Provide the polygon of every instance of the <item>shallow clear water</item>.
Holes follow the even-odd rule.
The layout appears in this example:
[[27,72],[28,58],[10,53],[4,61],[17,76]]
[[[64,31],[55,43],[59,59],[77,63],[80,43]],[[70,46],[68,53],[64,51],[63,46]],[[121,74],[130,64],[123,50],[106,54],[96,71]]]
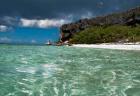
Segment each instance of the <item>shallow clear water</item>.
[[65,47],[43,46],[28,46],[4,45],[0,45],[0,96],[140,96],[140,51],[127,51],[115,50],[101,49],[81,48]]

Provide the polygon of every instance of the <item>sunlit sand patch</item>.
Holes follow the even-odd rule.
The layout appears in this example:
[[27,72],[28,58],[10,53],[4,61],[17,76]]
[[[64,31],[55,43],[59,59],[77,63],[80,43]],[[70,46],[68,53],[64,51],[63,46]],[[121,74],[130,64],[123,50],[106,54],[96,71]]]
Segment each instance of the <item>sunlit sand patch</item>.
[[9,93],[6,95],[4,96],[15,96],[15,92],[11,93]]
[[45,64],[43,65],[42,65],[44,72],[42,74],[44,77],[45,78],[52,76],[54,73],[63,71],[63,69],[62,68],[58,68],[60,67],[55,64]]
[[22,89],[21,92],[26,93],[30,95],[33,93],[29,90]]
[[15,69],[17,70],[15,71],[26,73],[35,74],[36,70],[36,68],[34,67],[20,67]]
[[28,79],[24,78],[22,80],[26,82],[35,82],[36,80],[37,79],[27,78]]
[[54,68],[58,67],[54,64],[45,64],[41,66],[44,66],[42,67],[49,68]]
[[28,63],[27,59],[23,57],[22,59],[21,57],[21,63],[28,64]]
[[45,65],[41,65],[45,68],[46,68],[47,71],[47,69],[50,70],[63,71],[63,69],[61,68],[59,68],[59,66],[55,64],[43,64]]

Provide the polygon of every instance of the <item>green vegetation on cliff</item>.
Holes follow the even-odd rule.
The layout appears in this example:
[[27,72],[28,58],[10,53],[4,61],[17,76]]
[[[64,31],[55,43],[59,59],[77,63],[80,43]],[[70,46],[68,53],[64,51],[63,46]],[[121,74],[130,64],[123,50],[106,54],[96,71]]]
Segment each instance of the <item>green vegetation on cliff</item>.
[[133,42],[140,41],[140,25],[137,25],[137,27],[128,26],[118,25],[111,25],[113,26],[104,27],[100,26],[96,26],[95,28],[95,26],[84,30],[80,32],[78,32],[74,35],[73,36],[70,40],[70,43],[77,44],[87,44],[102,43],[120,42]]
[[136,8],[131,9],[124,12],[115,13],[104,16],[99,16],[94,18],[86,19],[82,19],[76,22],[71,23],[69,24],[65,24],[60,27],[61,33],[60,42],[63,42],[70,41],[70,43],[80,43],[84,44],[84,43],[88,44],[99,43],[118,42],[133,42],[140,41],[140,7],[136,7]]

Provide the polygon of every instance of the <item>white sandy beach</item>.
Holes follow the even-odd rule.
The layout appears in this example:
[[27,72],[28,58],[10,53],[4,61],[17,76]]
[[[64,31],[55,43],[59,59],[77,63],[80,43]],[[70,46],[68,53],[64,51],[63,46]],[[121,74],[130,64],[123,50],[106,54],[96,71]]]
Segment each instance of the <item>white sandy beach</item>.
[[127,44],[98,44],[100,45],[96,44],[75,44],[71,46],[76,47],[90,48],[98,48],[111,49],[125,50],[140,50],[140,44],[129,44],[131,45]]

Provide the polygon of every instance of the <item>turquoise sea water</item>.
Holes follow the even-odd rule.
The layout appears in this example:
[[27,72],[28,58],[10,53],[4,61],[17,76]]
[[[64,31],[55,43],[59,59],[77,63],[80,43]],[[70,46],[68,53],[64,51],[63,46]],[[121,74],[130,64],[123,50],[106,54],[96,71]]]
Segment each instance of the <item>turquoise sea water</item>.
[[37,46],[7,45],[0,45],[0,96],[140,96],[140,51],[113,50],[103,49],[80,48],[68,47],[41,46]]

